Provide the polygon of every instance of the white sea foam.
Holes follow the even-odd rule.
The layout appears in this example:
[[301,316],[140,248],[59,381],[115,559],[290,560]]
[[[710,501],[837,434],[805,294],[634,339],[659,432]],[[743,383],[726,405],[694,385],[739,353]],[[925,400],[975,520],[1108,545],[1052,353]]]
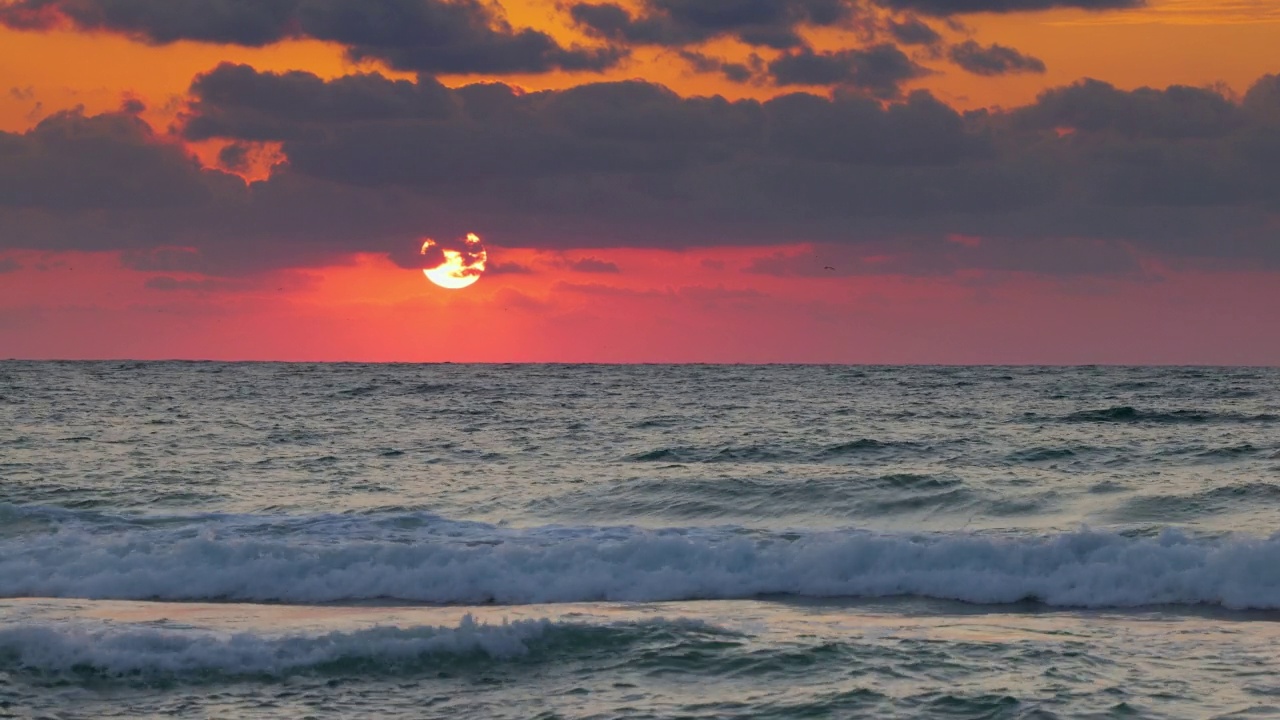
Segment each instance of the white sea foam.
[[487,537],[474,528],[462,538],[334,542],[299,536],[271,538],[225,537],[214,532],[177,538],[161,531],[133,531],[105,536],[62,532],[0,543],[0,595],[171,600],[224,599],[302,603],[382,598],[433,603],[528,603],[615,600],[642,601],[744,598],[770,594],[822,597],[876,597],[907,595],[981,603],[1008,603],[1031,598],[1055,606],[1100,608],[1171,604],[1205,604],[1237,609],[1280,609],[1280,537],[1197,539],[1171,529],[1152,539],[1085,530],[1039,538],[943,534],[908,536],[850,532],[807,533],[797,536],[753,535],[732,531],[651,531],[632,528],[493,530]]
[[446,657],[476,654],[503,660],[528,654],[530,643],[557,629],[570,626],[544,620],[482,625],[467,615],[457,627],[379,628],[317,635],[267,636],[249,633],[228,634],[202,630],[63,623],[22,627],[0,628],[0,658],[6,670],[49,672],[88,671],[114,675],[214,672],[242,675],[283,673],[343,661],[376,660],[384,669],[399,663],[418,663]]

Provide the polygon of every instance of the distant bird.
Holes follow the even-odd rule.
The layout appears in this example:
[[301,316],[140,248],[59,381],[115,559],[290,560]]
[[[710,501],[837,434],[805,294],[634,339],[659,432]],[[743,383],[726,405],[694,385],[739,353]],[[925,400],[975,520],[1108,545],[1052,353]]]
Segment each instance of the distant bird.
[[824,266],[824,270],[833,271],[835,270],[835,268],[831,266]]

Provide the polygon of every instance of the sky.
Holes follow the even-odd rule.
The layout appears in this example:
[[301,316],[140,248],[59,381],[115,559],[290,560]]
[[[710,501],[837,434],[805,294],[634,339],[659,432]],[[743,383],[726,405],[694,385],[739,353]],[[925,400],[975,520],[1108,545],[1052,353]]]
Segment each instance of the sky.
[[[0,358],[350,361],[1280,365],[1280,14],[1278,0],[176,0],[0,0]],[[466,289],[439,288],[422,273],[455,253],[476,261],[468,232],[484,243],[485,268]]]

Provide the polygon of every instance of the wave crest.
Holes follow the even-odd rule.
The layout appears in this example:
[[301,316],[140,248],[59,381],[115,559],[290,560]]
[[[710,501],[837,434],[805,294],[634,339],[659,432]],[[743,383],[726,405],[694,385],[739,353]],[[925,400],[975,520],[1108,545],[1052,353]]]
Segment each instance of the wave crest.
[[1204,604],[1236,609],[1280,609],[1280,538],[1194,538],[1172,529],[1145,539],[1089,530],[1034,538],[995,537],[972,534],[875,534],[861,531],[774,533],[730,529],[544,528],[510,530],[477,525],[453,538],[438,533],[416,539],[326,541],[304,537],[174,537],[159,531],[133,531],[114,536],[61,534],[0,543],[0,595],[147,600],[229,600],[306,603],[377,599],[448,604],[735,599],[777,594],[812,597],[879,597],[906,595],[980,603],[1008,603],[1031,600],[1062,607],[1129,607],[1164,604]]
[[246,632],[231,634],[205,630],[65,623],[0,629],[0,670],[28,674],[65,674],[109,678],[136,677],[177,677],[214,679],[253,676],[284,676],[302,673],[335,674],[404,674],[445,667],[455,669],[469,661],[483,664],[540,656],[608,652],[651,639],[725,633],[713,627],[689,620],[657,620],[606,625],[540,620],[525,620],[495,624],[480,623],[467,614],[456,627],[381,627],[316,635],[264,635]]

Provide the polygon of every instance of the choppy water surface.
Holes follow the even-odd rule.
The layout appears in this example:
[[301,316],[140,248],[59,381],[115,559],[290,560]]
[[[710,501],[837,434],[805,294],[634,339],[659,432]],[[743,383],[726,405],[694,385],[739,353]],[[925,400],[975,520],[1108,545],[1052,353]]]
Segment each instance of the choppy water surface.
[[1280,380],[1280,370],[1192,368],[961,368],[10,363],[0,366],[0,715],[256,717],[1272,717],[1280,715],[1276,638],[1280,631]]

